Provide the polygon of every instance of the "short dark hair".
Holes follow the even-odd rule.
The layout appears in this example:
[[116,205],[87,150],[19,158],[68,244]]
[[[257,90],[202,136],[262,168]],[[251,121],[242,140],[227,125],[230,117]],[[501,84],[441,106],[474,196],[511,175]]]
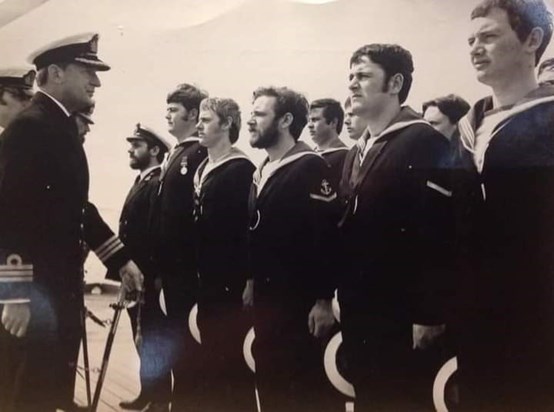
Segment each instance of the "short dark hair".
[[190,84],[184,83],[178,85],[175,89],[168,94],[166,100],[167,103],[175,103],[180,104],[184,107],[189,111],[195,109],[199,111],[200,102],[204,99],[208,97],[208,93]]
[[350,67],[354,64],[360,63],[363,57],[369,58],[372,62],[381,66],[385,73],[385,84],[387,84],[391,77],[397,74],[401,74],[404,79],[402,87],[399,93],[399,103],[401,104],[405,102],[408,96],[413,80],[412,74],[414,70],[412,55],[409,51],[398,45],[394,44],[370,44],[361,47],[354,52],[350,60]]
[[344,112],[340,104],[337,100],[328,98],[314,100],[310,105],[310,110],[317,109],[321,108],[323,116],[328,124],[335,119],[337,120],[336,131],[339,135],[341,132],[343,127],[344,117]]
[[441,97],[436,98],[432,100],[425,102],[422,107],[424,112],[430,107],[434,106],[438,108],[442,114],[448,117],[449,121],[453,124],[456,124],[469,111],[470,107],[469,103],[461,97],[454,94],[449,94],[449,95]]
[[253,101],[262,96],[273,97],[276,99],[274,110],[276,119],[279,119],[287,113],[289,113],[294,117],[290,128],[290,132],[294,139],[298,140],[308,120],[308,102],[304,95],[286,87],[260,87],[253,92]]
[[536,53],[535,60],[535,66],[538,64],[542,56],[552,37],[553,26],[551,14],[543,0],[484,0],[474,8],[471,14],[471,19],[487,16],[493,8],[498,8],[506,11],[511,28],[515,31],[521,43],[526,40],[533,29],[538,27],[542,29],[544,33],[544,38]]
[[550,58],[543,60],[541,64],[539,65],[538,72],[539,75],[543,73],[545,69],[549,68],[550,67],[554,67],[554,58]]
[[239,105],[232,99],[226,98],[206,98],[201,102],[200,107],[203,110],[211,110],[217,115],[220,121],[225,121],[229,118],[231,119],[231,123],[229,133],[229,140],[233,145],[238,139],[241,126],[241,114]]

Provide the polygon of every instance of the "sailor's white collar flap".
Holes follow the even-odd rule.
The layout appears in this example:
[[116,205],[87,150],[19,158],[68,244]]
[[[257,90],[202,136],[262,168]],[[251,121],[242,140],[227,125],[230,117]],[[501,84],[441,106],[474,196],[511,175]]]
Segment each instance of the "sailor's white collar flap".
[[373,139],[373,141],[377,141],[390,134],[416,124],[425,124],[430,126],[430,124],[425,120],[409,106],[403,106],[400,112],[385,129],[375,136],[371,136],[369,128],[366,129],[361,137],[358,141],[357,144],[360,149],[360,153],[365,156],[366,146],[369,139]]
[[350,149],[346,146],[342,147],[338,147],[330,148],[323,150],[315,152],[322,155],[326,154],[330,154],[336,152],[343,151],[347,151]]
[[195,142],[199,142],[200,140],[200,138],[195,136],[190,136],[192,137],[188,137],[181,142],[179,142],[176,146],[182,145],[186,143]]
[[197,168],[193,180],[195,192],[199,194],[204,183],[209,175],[210,175],[216,170],[232,160],[241,159],[247,160],[251,162],[249,158],[244,152],[237,148],[233,147],[228,153],[217,160],[207,173],[203,173],[207,164],[209,160],[209,157],[206,157],[200,164]]
[[[490,101],[490,97],[482,100],[475,105],[470,112],[459,121],[458,125],[461,141],[463,145],[470,153],[474,153],[476,141],[476,132],[479,115],[478,110],[483,107],[484,103]],[[521,103],[515,105],[510,109],[507,110],[507,116],[503,117],[494,127],[491,137],[492,138],[508,124],[512,121],[514,117],[529,110],[541,105],[554,102],[554,95],[551,95],[537,98],[530,100],[526,100]],[[481,119],[483,115],[481,114]]]
[[400,121],[391,125],[381,132],[377,137],[377,139],[380,139],[385,136],[389,134],[403,129],[416,124],[424,124],[428,125],[430,124],[426,121],[422,119],[414,119],[410,120]]
[[308,145],[303,142],[298,142],[278,163],[275,168],[271,171],[269,175],[262,180],[262,170],[269,161],[267,157],[258,167],[254,173],[253,178],[253,182],[257,189],[257,195],[259,196],[269,179],[279,170],[284,167],[306,156],[316,156],[321,157],[320,155],[311,149]]

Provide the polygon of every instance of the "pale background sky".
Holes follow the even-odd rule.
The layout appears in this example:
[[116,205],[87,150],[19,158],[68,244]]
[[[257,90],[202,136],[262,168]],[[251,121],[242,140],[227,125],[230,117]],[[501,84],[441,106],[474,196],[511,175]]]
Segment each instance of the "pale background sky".
[[[44,3],[0,28],[1,65],[19,65],[34,50],[64,36],[87,31],[100,32],[99,56],[113,67],[111,71],[99,73],[103,85],[96,93],[95,125],[87,138],[86,147],[91,173],[90,197],[114,229],[123,200],[134,178],[134,172],[129,169],[126,138],[140,121],[167,135],[165,120],[165,99],[167,92],[180,82],[194,82],[214,96],[234,98],[241,105],[244,125],[250,112],[252,90],[261,85],[285,85],[305,93],[308,99],[332,97],[343,101],[347,95],[348,60],[352,52],[361,45],[376,42],[398,43],[412,52],[415,65],[414,84],[407,103],[418,110],[424,100],[452,92],[460,94],[472,103],[488,91],[476,82],[470,63],[467,43],[469,16],[476,0],[339,0],[311,5],[310,1],[276,0],[48,0],[0,0],[0,26],[20,10]],[[248,146],[248,134],[244,126],[238,144],[257,164],[265,154]],[[554,55],[554,48],[550,47],[546,55]]]

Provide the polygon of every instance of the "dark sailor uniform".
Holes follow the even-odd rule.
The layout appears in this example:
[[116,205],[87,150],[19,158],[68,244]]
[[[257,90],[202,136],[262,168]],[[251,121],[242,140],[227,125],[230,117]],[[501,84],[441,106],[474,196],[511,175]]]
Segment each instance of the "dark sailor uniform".
[[346,153],[344,160],[339,182],[337,189],[341,205],[345,206],[349,199],[354,199],[353,191],[359,172],[361,161],[361,151],[363,151],[363,142],[357,141],[355,145]]
[[196,396],[198,385],[196,378],[199,367],[199,345],[192,336],[188,323],[189,313],[197,301],[198,277],[198,270],[196,258],[196,243],[194,233],[194,203],[193,178],[197,168],[207,155],[206,149],[199,144],[197,137],[190,137],[179,143],[171,150],[167,159],[163,162],[158,191],[151,214],[151,222],[154,240],[154,260],[158,273],[161,277],[170,331],[169,342],[166,347],[173,371],[174,379],[173,401],[172,408],[177,411],[187,405],[194,410],[198,409]]
[[480,100],[459,124],[461,134],[454,171],[455,175],[454,195],[457,220],[457,304],[453,313],[457,326],[460,398],[464,411],[554,411],[554,297],[552,293],[554,258],[553,250],[554,238],[554,88],[546,86],[534,91],[512,107],[494,108],[490,97]]
[[68,117],[57,103],[45,94],[38,92],[29,107],[8,126],[1,136],[0,164],[0,304],[31,302],[31,319],[27,335],[24,339],[18,340],[10,336],[0,327],[2,356],[12,353],[4,345],[23,346],[27,364],[17,379],[8,383],[15,385],[16,410],[54,410],[64,390],[53,377],[63,374],[68,348],[74,348],[73,342],[81,336],[81,311],[83,304],[83,243],[93,250],[102,262],[116,272],[130,258],[123,244],[102,220],[95,207],[88,202],[89,175],[86,157],[81,143],[78,139],[75,120]]
[[290,411],[325,410],[328,405],[326,391],[333,391],[324,374],[320,343],[308,331],[308,315],[317,299],[332,299],[335,286],[335,277],[337,273],[332,256],[335,252],[337,193],[330,183],[329,169],[325,161],[304,143],[299,141],[277,164],[269,165],[267,159],[255,173],[250,205],[250,242],[251,268],[254,281],[254,325],[255,331],[254,352],[257,386],[262,409],[266,411]]
[[202,370],[203,386],[203,408],[210,411],[247,412],[256,410],[254,391],[254,376],[245,362],[243,354],[243,343],[251,323],[250,315],[242,309],[242,295],[249,270],[248,259],[248,200],[255,167],[245,154],[234,147],[229,154],[211,164],[206,158],[198,168],[195,178],[195,210],[198,250],[199,283],[198,322],[202,341],[203,363]]
[[350,176],[343,176],[347,206],[340,227],[346,258],[344,275],[339,283],[339,298],[344,349],[348,360],[349,371],[356,393],[355,409],[377,411],[414,411],[410,364],[412,360],[412,323],[430,325],[443,323],[441,300],[444,296],[442,286],[447,275],[448,249],[448,222],[451,192],[445,184],[445,170],[442,165],[448,154],[448,141],[407,106],[378,137],[362,136],[365,147],[355,147],[351,152]]
[[325,150],[316,150],[327,162],[331,170],[330,177],[331,175],[331,183],[333,187],[338,188],[340,182],[345,159],[347,154],[349,150],[344,144],[340,145],[342,146],[329,148]]

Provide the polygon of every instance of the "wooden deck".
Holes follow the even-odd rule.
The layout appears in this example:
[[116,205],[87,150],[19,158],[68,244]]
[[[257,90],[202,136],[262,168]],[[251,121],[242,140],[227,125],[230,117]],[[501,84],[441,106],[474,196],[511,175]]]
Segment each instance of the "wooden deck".
[[[139,359],[133,343],[130,322],[125,310],[121,316],[117,330],[99,403],[98,412],[121,411],[118,405],[121,400],[134,399],[138,394],[140,389],[139,378]],[[91,367],[91,391],[93,396],[99,374],[103,353],[109,330],[109,325],[104,328],[87,319],[87,329],[90,369]],[[108,305],[116,301],[117,295],[106,294],[101,296],[85,295],[86,307],[103,320],[112,319],[114,311]],[[80,376],[77,376],[75,392],[75,400],[82,405],[87,405],[86,387],[83,370],[82,349],[79,359],[79,366]]]
[[[139,359],[134,345],[129,318],[125,310],[121,316],[113,346],[97,412],[124,411],[118,406],[120,401],[134,399],[140,391],[139,374]],[[87,318],[87,329],[89,356],[91,372],[91,396],[94,396],[94,392],[99,375],[99,371],[110,326],[102,327]],[[116,294],[105,294],[103,295],[85,295],[86,307],[102,320],[112,320],[114,312],[108,305],[117,301]],[[81,405],[87,405],[86,388],[83,369],[82,349],[78,360],[79,374],[76,379],[75,400]],[[347,402],[344,411],[349,412],[353,410],[352,402]]]

